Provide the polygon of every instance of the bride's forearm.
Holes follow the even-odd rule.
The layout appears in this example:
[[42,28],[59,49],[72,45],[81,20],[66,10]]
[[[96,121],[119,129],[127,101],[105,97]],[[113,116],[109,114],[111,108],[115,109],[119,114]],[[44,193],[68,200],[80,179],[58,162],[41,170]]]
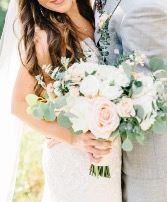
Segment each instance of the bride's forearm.
[[50,138],[51,138],[58,141],[67,143],[68,144],[72,144],[72,137],[68,129],[61,128],[56,121],[54,122],[48,122],[44,120],[40,120],[36,119],[31,115],[27,114],[26,110],[27,108],[27,103],[25,102],[22,102],[18,103],[16,104],[18,105],[12,106],[12,113],[32,128],[45,136],[45,137]]

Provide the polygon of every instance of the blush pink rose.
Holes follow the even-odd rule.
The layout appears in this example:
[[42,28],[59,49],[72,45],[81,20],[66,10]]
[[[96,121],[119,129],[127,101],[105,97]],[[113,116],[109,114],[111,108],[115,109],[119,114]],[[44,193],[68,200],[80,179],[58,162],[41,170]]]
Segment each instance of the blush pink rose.
[[123,97],[121,101],[117,104],[117,113],[118,113],[120,117],[128,117],[133,116],[134,118],[135,114],[135,111],[133,106],[133,102],[132,99],[125,97]]
[[116,110],[116,106],[114,103],[103,97],[97,97],[95,101],[93,105],[92,104],[92,109],[91,118],[89,126],[90,131],[94,134],[97,139],[99,138],[108,139],[112,133],[113,132],[116,130],[119,125],[120,121],[120,119],[118,115]]
[[79,88],[75,86],[70,86],[70,90],[69,91],[72,96],[77,97],[79,96]]

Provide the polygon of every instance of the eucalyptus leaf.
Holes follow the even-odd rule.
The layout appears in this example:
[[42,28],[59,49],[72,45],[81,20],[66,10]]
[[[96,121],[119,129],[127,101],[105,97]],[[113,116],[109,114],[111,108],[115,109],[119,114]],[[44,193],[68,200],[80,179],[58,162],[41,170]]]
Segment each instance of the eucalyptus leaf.
[[44,96],[45,99],[48,99],[49,97],[47,93],[45,93]]
[[129,140],[133,140],[134,138],[134,133],[132,132],[127,132],[127,136]]
[[33,106],[36,105],[37,101],[38,101],[39,97],[34,94],[30,94],[26,96],[26,102],[27,102],[29,106]]
[[91,75],[95,75],[97,71],[93,71],[91,74]]
[[82,130],[75,132],[73,128],[70,128],[70,133],[73,135],[78,135],[83,134],[83,131]]
[[27,114],[32,114],[33,112],[32,108],[33,107],[29,106],[27,108]]
[[43,114],[44,112],[44,118],[47,122],[48,121],[52,122],[56,120],[56,114],[54,110],[51,106],[48,106],[45,110],[44,108]]
[[125,62],[124,63],[123,61],[122,66],[124,70],[124,71],[129,79],[131,78],[131,72],[132,70],[130,66]]
[[58,124],[61,126],[59,127],[66,128],[71,128],[72,126],[72,124],[70,120],[69,121],[69,117],[65,116],[65,112],[61,112],[58,116],[58,120],[57,118]]
[[125,151],[132,151],[133,149],[133,145],[131,141],[127,138],[126,141],[125,139],[122,145],[122,149]]
[[139,135],[135,137],[137,138],[136,139],[139,144],[143,145],[145,137],[143,135]]
[[106,140],[102,138],[98,138],[98,139],[95,140],[99,142],[104,142]]
[[[161,117],[162,121],[166,121],[167,119],[167,115],[165,115]],[[167,113],[167,112],[166,111],[166,113]]]
[[67,72],[61,72],[63,73],[59,73],[57,76],[57,79],[61,80],[62,79],[65,77],[66,73]]
[[85,71],[85,77],[89,76],[89,73]]
[[61,96],[57,98],[54,103],[54,107],[57,109],[60,109],[67,105],[66,98],[65,96]]
[[40,105],[41,110],[44,111],[49,107],[48,103],[45,103],[41,102]]
[[79,118],[77,116],[69,112],[65,112],[64,115],[65,116],[69,118]]
[[134,84],[133,83],[132,88],[133,94],[137,95],[141,93],[143,90],[143,86],[139,87],[138,87]]
[[135,108],[138,118],[140,118],[142,120],[144,117],[144,109],[139,105],[134,105],[134,110]]
[[160,119],[159,119],[154,123],[153,127],[153,131],[158,134],[166,134],[167,132],[167,122]]
[[159,58],[155,57],[151,59],[149,63],[149,65],[152,70],[152,71],[156,72],[154,71],[161,70],[167,70],[167,69],[166,65],[165,65],[163,60]]
[[33,114],[34,117],[40,120],[43,118],[43,112],[39,106],[38,108],[34,109],[32,114]]

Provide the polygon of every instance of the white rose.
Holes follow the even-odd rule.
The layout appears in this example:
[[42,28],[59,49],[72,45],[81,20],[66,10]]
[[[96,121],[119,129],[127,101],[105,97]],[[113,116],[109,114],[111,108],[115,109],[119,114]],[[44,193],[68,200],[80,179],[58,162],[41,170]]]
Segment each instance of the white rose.
[[94,97],[98,94],[99,88],[99,81],[95,76],[91,75],[90,75],[86,77],[85,77],[81,83],[80,87],[80,91],[84,96],[89,97]]
[[132,99],[125,97],[123,97],[121,101],[117,104],[117,113],[118,113],[120,117],[126,117],[135,116],[135,111],[133,107],[133,103]]
[[153,103],[154,99],[152,98],[153,97],[148,95],[144,95],[138,98],[132,99],[133,103],[133,105],[138,105],[142,107],[144,111],[144,115],[143,119],[145,119],[145,117],[153,111]]
[[114,72],[114,79],[115,85],[117,85],[123,87],[127,87],[129,85],[130,81],[130,80],[127,76],[122,67],[120,66],[118,70]]
[[152,115],[151,117],[149,117],[142,121],[140,125],[142,130],[145,131],[146,131],[154,124],[156,116],[156,114]]
[[163,85],[162,81],[156,81],[154,84],[155,90],[160,94],[162,94],[164,92],[165,88],[164,83]]
[[105,13],[101,15],[99,25],[100,30],[102,28],[104,23],[109,19],[110,15],[108,15]]
[[109,99],[110,100],[114,100],[118,98],[122,95],[123,91],[121,87],[119,86],[109,86],[109,84],[105,82],[103,82],[100,87],[100,91],[99,94],[101,97],[105,97]]
[[99,65],[95,63],[82,62],[80,63],[75,63],[68,69],[68,73],[72,76],[70,77],[76,77],[74,78],[78,77],[83,78],[85,77],[85,72],[89,73],[87,74],[91,74],[95,71],[98,71],[99,67]]
[[143,88],[141,93],[137,94],[133,94],[132,97],[135,98],[145,95],[146,95],[146,94],[151,96],[154,97],[156,96],[156,92],[157,92],[155,87],[154,84],[153,78],[151,76],[141,75],[143,76],[139,77],[140,78],[136,80],[139,81],[143,82],[142,83]]
[[105,81],[110,82],[108,83],[112,83],[114,80],[114,73],[112,72],[117,71],[117,68],[113,67],[114,66],[101,65],[99,70],[98,73],[97,77],[102,80]]
[[70,67],[68,69],[68,74],[70,74],[73,79],[73,77],[78,78],[76,77],[83,78],[84,76],[84,71],[82,67],[79,63],[75,63]]
[[85,133],[89,130],[89,122],[90,118],[91,106],[90,101],[89,103],[86,99],[80,98],[82,99],[78,98],[75,102],[71,109],[70,108],[70,113],[71,113],[77,116],[76,118],[73,117],[69,118],[72,123],[72,128],[73,128],[75,132],[82,130],[84,134]]
[[98,63],[90,63],[88,62],[84,63],[85,62],[81,63],[82,67],[84,70],[84,72],[88,72],[86,73],[91,74],[96,71],[97,72],[98,71],[100,67]]

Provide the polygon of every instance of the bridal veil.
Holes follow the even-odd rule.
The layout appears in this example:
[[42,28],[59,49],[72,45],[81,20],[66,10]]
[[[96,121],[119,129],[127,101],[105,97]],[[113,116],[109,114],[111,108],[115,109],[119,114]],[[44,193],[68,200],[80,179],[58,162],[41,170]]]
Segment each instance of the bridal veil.
[[[0,43],[0,163],[0,201],[7,202],[11,202],[12,200],[15,184],[16,173],[18,164],[19,151],[20,147],[21,128],[22,124],[18,119],[11,114],[11,101],[12,93],[15,81],[20,65],[20,61],[17,46],[18,40],[13,32],[13,23],[17,14],[17,0],[10,0],[8,11],[6,17],[4,28]],[[16,21],[15,28],[18,37],[20,32],[19,29],[19,25]]]

